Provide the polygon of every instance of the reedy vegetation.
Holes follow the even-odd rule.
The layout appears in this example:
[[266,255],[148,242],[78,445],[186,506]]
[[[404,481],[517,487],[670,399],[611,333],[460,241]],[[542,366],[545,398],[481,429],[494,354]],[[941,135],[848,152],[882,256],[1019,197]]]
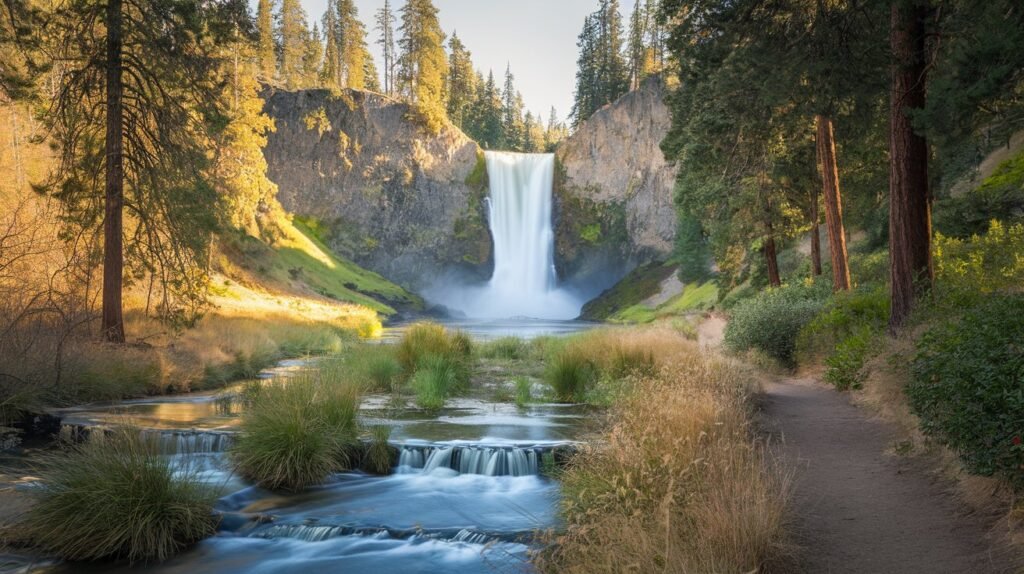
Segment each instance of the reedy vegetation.
[[609,331],[578,342],[584,352],[596,357],[613,345],[634,345],[650,353],[653,369],[634,371],[613,405],[602,444],[585,447],[561,474],[566,532],[553,536],[553,546],[534,558],[539,567],[546,572],[620,572],[624,567],[641,572],[751,572],[777,560],[785,550],[785,509],[789,479],[768,448],[758,442],[752,424],[750,398],[756,387],[749,372],[735,362],[700,351],[696,344],[667,329],[650,328],[642,330]]

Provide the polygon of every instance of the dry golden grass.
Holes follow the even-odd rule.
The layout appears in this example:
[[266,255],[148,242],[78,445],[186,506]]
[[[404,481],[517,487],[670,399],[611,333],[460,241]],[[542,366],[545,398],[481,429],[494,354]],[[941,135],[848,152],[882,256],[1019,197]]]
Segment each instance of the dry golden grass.
[[779,558],[785,548],[785,514],[789,477],[770,449],[760,443],[752,426],[749,399],[756,388],[751,375],[737,363],[701,351],[696,344],[667,329],[598,332],[589,338],[598,350],[617,345],[635,346],[653,354],[658,368],[654,374],[640,378],[614,408],[604,440],[577,455],[562,476],[566,530],[555,538],[552,548],[535,558],[540,568],[548,572],[729,573],[757,571]]

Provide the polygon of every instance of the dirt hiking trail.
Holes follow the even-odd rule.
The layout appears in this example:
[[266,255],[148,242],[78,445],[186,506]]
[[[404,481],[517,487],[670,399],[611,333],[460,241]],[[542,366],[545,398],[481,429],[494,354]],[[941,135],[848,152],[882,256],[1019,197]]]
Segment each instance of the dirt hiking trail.
[[[780,570],[785,573],[826,574],[999,574],[1024,573],[1024,563],[989,536],[995,517],[970,513],[952,492],[952,485],[933,474],[933,462],[926,457],[903,457],[887,454],[896,437],[890,425],[851,403],[849,397],[811,379],[786,378],[765,385],[763,403],[765,423],[795,475],[791,508],[793,542],[799,547],[792,563]],[[698,325],[698,343],[705,348],[721,347],[726,319],[711,314]]]
[[796,475],[792,502],[794,542],[801,547],[794,570],[811,574],[851,573],[864,574],[1001,574],[1021,571],[1005,550],[995,550],[989,533],[992,517],[969,514],[951,492],[951,485],[930,473],[928,457],[914,458],[885,454],[894,441],[892,429],[884,422],[870,417],[865,411],[851,404],[847,396],[808,379],[786,379],[767,385],[764,406],[770,431],[781,440],[783,454]]

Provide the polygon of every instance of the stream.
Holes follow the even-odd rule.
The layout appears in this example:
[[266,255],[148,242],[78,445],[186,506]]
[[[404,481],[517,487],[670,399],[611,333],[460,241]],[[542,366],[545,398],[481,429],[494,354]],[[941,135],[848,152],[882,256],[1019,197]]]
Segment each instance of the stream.
[[[221,496],[214,507],[222,517],[218,533],[165,563],[133,566],[117,564],[19,564],[15,572],[62,572],[270,573],[335,571],[389,573],[460,573],[529,572],[528,554],[540,532],[557,526],[559,484],[542,472],[554,449],[574,444],[591,418],[585,406],[535,403],[523,407],[474,396],[449,400],[443,409],[429,413],[410,406],[396,407],[389,395],[370,395],[363,399],[358,417],[363,425],[385,425],[391,428],[390,443],[399,450],[398,463],[389,477],[350,471],[332,476],[327,483],[296,494],[276,493],[254,486],[233,473],[226,455],[244,406],[230,397],[242,388],[243,383],[222,390],[61,409],[62,433],[88,433],[92,430],[129,423],[157,442],[162,454],[174,459],[177,466],[219,489]],[[286,377],[302,368],[315,368],[315,360],[289,360],[261,373],[260,378]],[[498,335],[524,333],[509,326]],[[539,326],[526,337],[546,331]],[[478,330],[476,337],[489,338]]]

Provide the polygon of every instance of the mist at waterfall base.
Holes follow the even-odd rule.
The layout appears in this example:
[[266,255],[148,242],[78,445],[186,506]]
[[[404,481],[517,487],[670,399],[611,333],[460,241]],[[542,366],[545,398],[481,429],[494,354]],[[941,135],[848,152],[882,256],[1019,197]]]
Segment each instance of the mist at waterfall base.
[[570,320],[579,317],[585,298],[559,285],[554,262],[554,233],[552,225],[552,191],[554,171],[554,155],[504,152],[485,152],[490,192],[487,202],[490,228],[494,246],[494,269],[491,279],[483,285],[466,284],[451,278],[439,281],[423,293],[427,300],[472,319],[495,319],[524,318],[554,320]]

